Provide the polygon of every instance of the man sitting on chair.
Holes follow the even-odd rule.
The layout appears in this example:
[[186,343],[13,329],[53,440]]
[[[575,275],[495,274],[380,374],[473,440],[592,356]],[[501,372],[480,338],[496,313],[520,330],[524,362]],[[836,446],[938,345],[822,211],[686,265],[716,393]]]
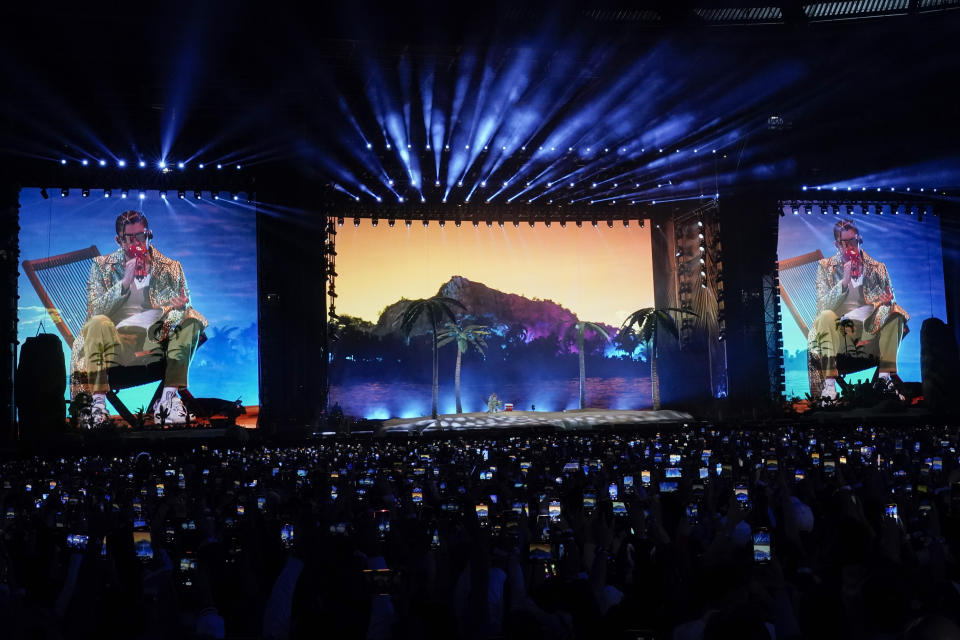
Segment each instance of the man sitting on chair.
[[811,380],[822,380],[822,396],[836,399],[837,355],[853,351],[859,355],[876,357],[879,377],[889,379],[897,370],[897,356],[899,345],[906,332],[907,312],[896,303],[886,266],[872,258],[861,249],[862,237],[853,222],[843,220],[834,225],[835,246],[839,250],[834,256],[819,261],[816,282],[818,314],[808,336],[810,355],[809,362]]
[[179,396],[179,389],[187,387],[189,366],[207,322],[190,304],[189,290],[180,263],[163,255],[149,243],[153,238],[145,214],[132,210],[120,214],[115,221],[117,250],[111,254],[95,257],[87,283],[87,320],[74,342],[71,361],[71,398],[82,392],[92,393],[91,426],[98,425],[109,417],[106,406],[106,394],[110,389],[107,370],[113,366],[165,361],[162,396],[152,409],[159,423],[161,409],[165,410],[165,423],[182,424],[186,422],[187,412]]

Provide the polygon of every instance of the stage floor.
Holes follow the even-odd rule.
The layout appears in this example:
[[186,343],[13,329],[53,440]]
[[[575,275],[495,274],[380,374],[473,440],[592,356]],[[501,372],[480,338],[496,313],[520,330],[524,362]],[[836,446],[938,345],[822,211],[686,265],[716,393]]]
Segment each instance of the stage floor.
[[691,421],[693,417],[688,413],[669,410],[654,411],[597,409],[585,409],[559,412],[525,411],[515,411],[492,413],[441,414],[436,421],[429,417],[386,420],[380,428],[379,433],[418,433],[446,431],[488,430],[502,428],[514,429],[523,428],[552,428],[560,430],[588,430],[603,427]]

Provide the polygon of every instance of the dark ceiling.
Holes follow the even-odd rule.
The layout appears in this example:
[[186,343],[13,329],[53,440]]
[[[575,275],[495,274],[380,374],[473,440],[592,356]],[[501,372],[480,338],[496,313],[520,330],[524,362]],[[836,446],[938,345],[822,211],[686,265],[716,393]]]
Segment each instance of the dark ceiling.
[[[790,157],[789,169],[773,170],[779,180],[808,183],[901,173],[953,175],[955,188],[960,127],[952,91],[960,74],[960,10],[927,11],[930,1],[908,0],[906,10],[853,19],[815,20],[801,3],[769,3],[781,16],[774,20],[706,20],[704,9],[742,8],[750,2],[637,2],[541,5],[517,2],[424,4],[355,2],[295,7],[268,2],[156,3],[150,13],[130,2],[92,9],[79,3],[55,10],[37,3],[6,3],[0,16],[1,148],[17,156],[50,159],[109,153],[241,161],[264,172],[293,172],[308,179],[329,179],[321,156],[350,165],[339,138],[344,126],[338,104],[350,104],[364,126],[371,116],[363,110],[370,81],[365,72],[371,60],[388,68],[404,57],[454,65],[466,48],[524,49],[535,38],[544,73],[549,73],[551,55],[585,56],[610,42],[619,61],[626,63],[669,41],[670,58],[662,72],[679,84],[717,64],[716,82],[757,72],[756,83],[764,84],[763,70],[772,62],[798,66],[803,72],[745,113],[759,124],[775,114],[784,117],[784,128],[757,127],[747,144],[757,147],[752,164],[778,166],[779,159]],[[702,82],[683,89],[690,94],[716,88]],[[756,171],[743,180],[763,179]]]

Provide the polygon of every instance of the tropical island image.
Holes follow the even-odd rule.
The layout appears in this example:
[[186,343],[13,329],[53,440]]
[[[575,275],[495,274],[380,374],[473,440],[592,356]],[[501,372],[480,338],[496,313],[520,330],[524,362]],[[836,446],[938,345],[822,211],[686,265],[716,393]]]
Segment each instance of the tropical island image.
[[[617,327],[582,319],[555,301],[535,299],[499,291],[456,274],[440,286],[433,298],[416,300],[399,299],[382,310],[376,323],[345,315],[332,324],[329,404],[351,415],[382,419],[422,417],[439,414],[489,413],[501,410],[554,412],[589,409],[645,409],[651,407],[651,344],[635,327]],[[436,354],[438,406],[431,407],[434,350]]]

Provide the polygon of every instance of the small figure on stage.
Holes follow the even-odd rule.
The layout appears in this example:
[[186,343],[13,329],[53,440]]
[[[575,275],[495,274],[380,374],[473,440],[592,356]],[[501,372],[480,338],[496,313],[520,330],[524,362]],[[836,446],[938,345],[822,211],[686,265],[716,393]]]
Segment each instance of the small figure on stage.
[[165,411],[164,419],[167,424],[184,424],[188,414],[179,396],[179,390],[187,387],[189,366],[207,322],[190,304],[190,294],[180,262],[166,257],[151,245],[153,234],[143,213],[131,209],[119,215],[115,222],[117,250],[110,254],[94,258],[87,284],[87,320],[74,342],[71,361],[71,398],[83,392],[92,394],[91,427],[99,424],[109,417],[106,407],[106,394],[109,390],[108,369],[114,366],[141,363],[146,359],[162,359],[165,363],[162,396],[152,408],[159,423],[161,408]]
[[498,398],[497,394],[495,393],[491,393],[487,401],[488,409],[488,413],[493,413],[501,411],[503,404]]

